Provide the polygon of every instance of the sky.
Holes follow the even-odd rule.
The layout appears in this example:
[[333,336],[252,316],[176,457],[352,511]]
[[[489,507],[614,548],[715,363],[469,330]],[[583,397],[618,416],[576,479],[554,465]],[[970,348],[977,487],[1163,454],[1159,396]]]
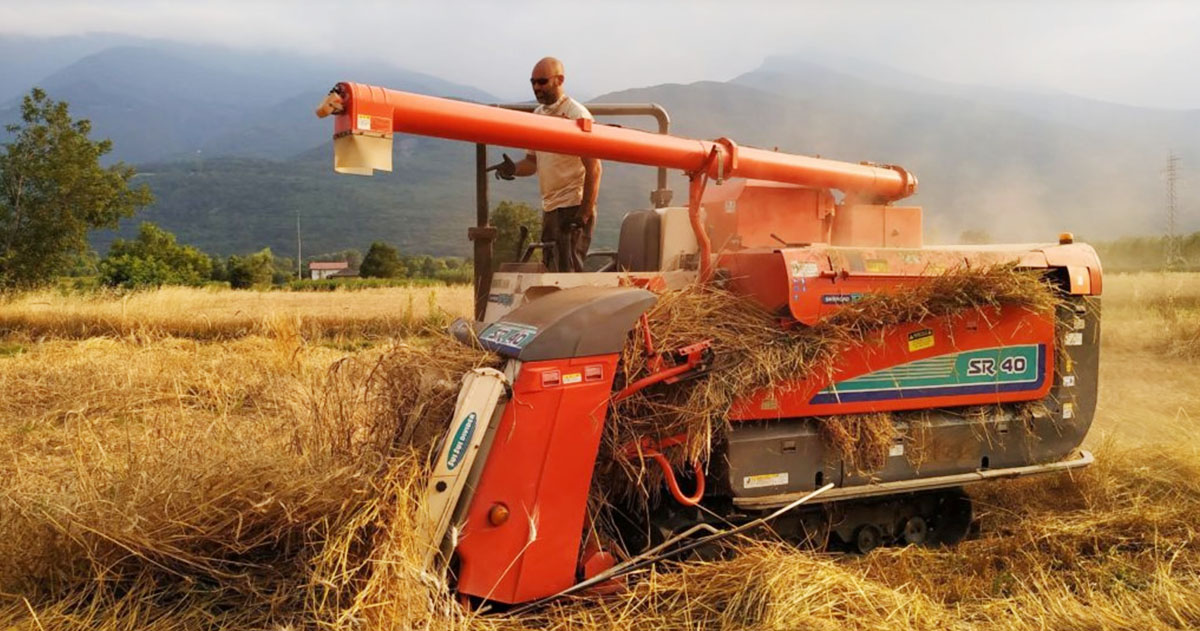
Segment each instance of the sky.
[[276,49],[359,59],[386,59],[402,67],[481,88],[503,99],[528,99],[527,75],[536,59],[549,54],[565,61],[569,91],[582,98],[634,87],[705,80],[725,81],[757,67],[769,55],[829,55],[887,65],[914,74],[948,82],[1068,93],[1109,102],[1167,109],[1200,109],[1200,2],[1011,1],[1007,2],[926,1],[886,2],[721,1],[704,0],[581,2],[526,0],[483,2],[440,0],[413,2],[206,1],[108,0],[104,2],[0,0],[0,33],[45,36],[108,32],[243,48]]

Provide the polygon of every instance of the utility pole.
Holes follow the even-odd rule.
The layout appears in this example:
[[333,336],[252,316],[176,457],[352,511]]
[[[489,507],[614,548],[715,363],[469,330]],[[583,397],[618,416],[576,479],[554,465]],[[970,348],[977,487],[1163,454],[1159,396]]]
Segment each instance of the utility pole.
[[297,210],[296,219],[297,253],[297,280],[303,280],[303,275],[302,252],[301,245],[300,216]]
[[1165,243],[1165,269],[1170,270],[1184,263],[1179,236],[1177,232],[1177,202],[1176,185],[1178,173],[1178,166],[1179,158],[1172,150],[1168,155],[1167,165],[1165,171],[1167,189],[1166,190],[1166,209],[1167,215]]

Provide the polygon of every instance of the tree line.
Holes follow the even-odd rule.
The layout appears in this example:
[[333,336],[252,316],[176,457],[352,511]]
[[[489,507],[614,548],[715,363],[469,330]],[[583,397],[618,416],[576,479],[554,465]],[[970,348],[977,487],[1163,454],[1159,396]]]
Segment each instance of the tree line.
[[[95,277],[101,285],[126,288],[225,283],[236,289],[302,282],[303,268],[298,271],[295,259],[275,255],[270,249],[224,258],[204,253],[196,247],[179,243],[174,235],[150,222],[141,223],[136,239],[115,241],[104,258],[88,248],[88,232],[99,228],[115,229],[121,219],[131,217],[154,201],[147,185],[134,186],[135,168],[120,162],[103,167],[100,160],[113,149],[110,140],[92,141],[90,121],[72,119],[66,102],[53,100],[36,87],[22,99],[20,122],[4,126],[8,136],[0,154],[0,290],[24,289],[47,284],[62,276]],[[393,280],[428,279],[446,282],[470,282],[473,276],[471,264],[460,257],[404,256],[386,242],[373,243],[365,256],[353,250],[314,256],[308,260],[347,260],[351,271],[362,277]]]
[[268,247],[253,253],[223,258],[205,253],[193,246],[178,243],[174,235],[149,222],[142,222],[135,240],[116,240],[103,259],[93,254],[77,262],[69,274],[75,276],[96,277],[99,285],[131,289],[173,285],[198,286],[214,283],[226,283],[234,289],[262,288],[303,283],[308,275],[297,273],[308,268],[308,263],[322,261],[346,261],[351,275],[363,278],[402,280],[433,280],[449,283],[470,283],[473,275],[471,264],[460,257],[434,257],[426,255],[401,256],[397,249],[383,242],[374,242],[365,257],[357,250],[347,250],[310,257],[298,271],[295,258],[276,256]]
[[1110,241],[1093,243],[1106,270],[1113,271],[1153,271],[1162,270],[1185,271],[1200,271],[1200,231],[1189,234],[1174,237],[1175,243],[1171,244],[1167,236],[1141,237],[1125,237]]

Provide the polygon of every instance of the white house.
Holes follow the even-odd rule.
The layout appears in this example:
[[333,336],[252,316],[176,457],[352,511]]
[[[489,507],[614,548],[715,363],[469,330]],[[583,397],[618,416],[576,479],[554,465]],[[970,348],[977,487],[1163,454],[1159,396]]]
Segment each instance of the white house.
[[338,261],[318,262],[314,261],[309,264],[310,278],[314,280],[336,277],[354,276],[349,269],[348,261]]

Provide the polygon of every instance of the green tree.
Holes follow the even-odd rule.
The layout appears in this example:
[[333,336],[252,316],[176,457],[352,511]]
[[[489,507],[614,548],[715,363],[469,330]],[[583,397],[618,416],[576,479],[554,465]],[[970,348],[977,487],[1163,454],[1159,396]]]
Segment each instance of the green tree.
[[230,255],[227,265],[230,285],[236,289],[242,289],[267,286],[271,284],[274,271],[274,256],[269,248],[265,248],[259,252],[245,256]]
[[225,282],[229,281],[229,274],[226,260],[216,255],[210,255],[211,270],[210,279],[214,281]]
[[0,155],[0,287],[23,287],[41,284],[66,271],[78,255],[87,249],[87,231],[97,228],[116,228],[120,218],[132,216],[137,209],[151,203],[153,197],[145,186],[129,187],[135,172],[133,168],[120,162],[108,167],[100,166],[100,158],[112,150],[110,140],[93,141],[88,136],[92,127],[88,120],[71,120],[67,103],[50,99],[43,90],[35,88],[22,101],[20,123],[5,126],[14,139],[3,145],[4,151]]
[[490,224],[497,229],[497,237],[493,244],[493,262],[497,266],[501,263],[518,260],[517,250],[520,244],[520,226],[526,227],[530,233],[527,242],[535,242],[540,240],[542,215],[540,211],[524,203],[505,201],[501,201],[490,214]]
[[359,275],[364,278],[395,278],[404,276],[406,271],[396,248],[382,242],[372,243],[359,268]]
[[85,277],[96,276],[99,272],[99,268],[100,258],[96,251],[89,248],[73,257],[67,275],[73,277]]
[[297,278],[297,270],[294,258],[288,257],[279,257],[277,256],[273,258],[273,269],[271,282],[275,285],[284,285]]
[[473,265],[469,264],[463,264],[455,267],[450,267],[435,274],[436,279],[448,284],[469,284],[473,282]]
[[439,273],[444,271],[448,268],[442,259],[426,255],[421,258],[419,275],[424,278],[436,278]]
[[106,285],[133,288],[168,284],[189,285],[203,285],[212,275],[212,261],[209,256],[192,246],[178,244],[174,235],[149,222],[140,224],[138,237],[133,241],[118,240],[113,243],[108,254],[100,263],[101,282]]

